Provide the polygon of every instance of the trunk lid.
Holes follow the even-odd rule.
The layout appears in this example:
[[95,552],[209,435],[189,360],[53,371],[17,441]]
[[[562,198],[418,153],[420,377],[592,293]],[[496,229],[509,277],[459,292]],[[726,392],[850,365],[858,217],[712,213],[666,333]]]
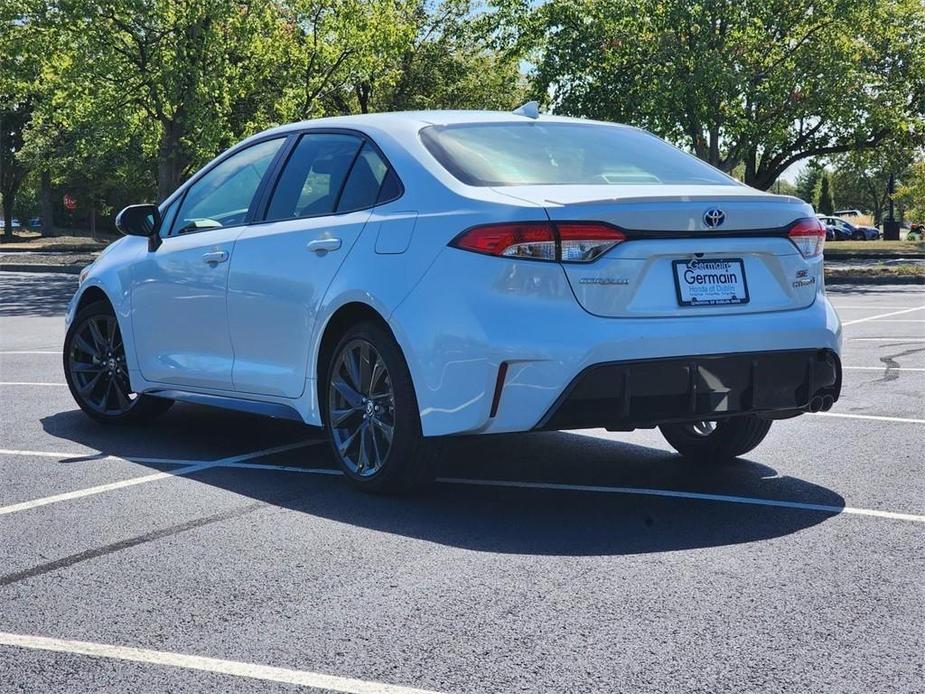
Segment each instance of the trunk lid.
[[[552,221],[603,221],[621,228],[630,237],[593,262],[562,264],[577,301],[592,314],[608,317],[644,317],[733,314],[789,310],[807,307],[814,301],[817,283],[821,281],[821,258],[804,258],[781,230],[798,218],[813,216],[812,208],[799,199],[765,194],[744,186],[696,186],[635,185],[629,186],[521,186],[497,189],[512,197],[543,205]],[[714,228],[708,226],[704,217],[709,210],[721,210],[725,220]]]

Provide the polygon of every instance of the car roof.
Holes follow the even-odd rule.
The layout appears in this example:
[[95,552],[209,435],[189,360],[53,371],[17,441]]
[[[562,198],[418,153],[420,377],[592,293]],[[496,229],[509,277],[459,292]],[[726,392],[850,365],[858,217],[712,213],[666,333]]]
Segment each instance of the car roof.
[[312,128],[353,128],[361,130],[418,130],[429,125],[449,125],[471,123],[518,123],[541,122],[596,124],[636,130],[632,126],[565,116],[541,115],[535,119],[512,112],[481,110],[424,110],[416,111],[388,112],[319,118],[290,123],[260,133],[260,136],[302,130]]

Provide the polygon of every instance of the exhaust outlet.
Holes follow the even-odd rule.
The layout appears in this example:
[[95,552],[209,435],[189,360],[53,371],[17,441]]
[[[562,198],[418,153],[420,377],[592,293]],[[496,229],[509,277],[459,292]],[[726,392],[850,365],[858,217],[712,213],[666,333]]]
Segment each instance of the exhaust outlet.
[[834,398],[830,395],[825,395],[822,399],[822,411],[829,411],[832,407],[834,403]]
[[815,413],[821,410],[823,406],[823,398],[819,396],[814,396],[809,404],[809,412]]

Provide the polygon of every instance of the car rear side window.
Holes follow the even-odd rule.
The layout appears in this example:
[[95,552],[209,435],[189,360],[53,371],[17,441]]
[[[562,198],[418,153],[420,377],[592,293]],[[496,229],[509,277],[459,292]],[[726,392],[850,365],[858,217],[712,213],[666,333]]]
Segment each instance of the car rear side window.
[[739,185],[734,179],[652,135],[632,128],[590,123],[572,123],[535,121],[458,124],[426,127],[419,132],[423,144],[444,168],[463,183],[474,186],[551,185],[648,185],[671,184],[702,185]]
[[361,138],[350,135],[331,133],[304,134],[292,152],[281,174],[272,196],[266,217],[267,221],[316,216],[333,213],[344,183],[364,142]]
[[374,206],[379,200],[379,193],[389,171],[388,165],[369,143],[365,143],[351,170],[337,207],[337,212],[344,212],[363,209]]
[[266,171],[286,138],[275,138],[251,146],[230,156],[218,164],[191,185],[184,197],[180,209],[172,225],[172,235],[195,232],[213,228],[234,226],[244,223],[256,192]]

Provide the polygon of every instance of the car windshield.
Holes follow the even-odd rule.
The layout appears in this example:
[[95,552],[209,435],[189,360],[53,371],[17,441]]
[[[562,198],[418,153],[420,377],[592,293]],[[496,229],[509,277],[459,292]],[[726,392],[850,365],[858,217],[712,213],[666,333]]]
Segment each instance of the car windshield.
[[739,185],[736,181],[698,159],[645,132],[625,127],[588,123],[505,122],[499,123],[458,124],[426,127],[419,132],[423,143],[443,167],[463,183],[475,186],[551,185],[621,185],[634,184]]

